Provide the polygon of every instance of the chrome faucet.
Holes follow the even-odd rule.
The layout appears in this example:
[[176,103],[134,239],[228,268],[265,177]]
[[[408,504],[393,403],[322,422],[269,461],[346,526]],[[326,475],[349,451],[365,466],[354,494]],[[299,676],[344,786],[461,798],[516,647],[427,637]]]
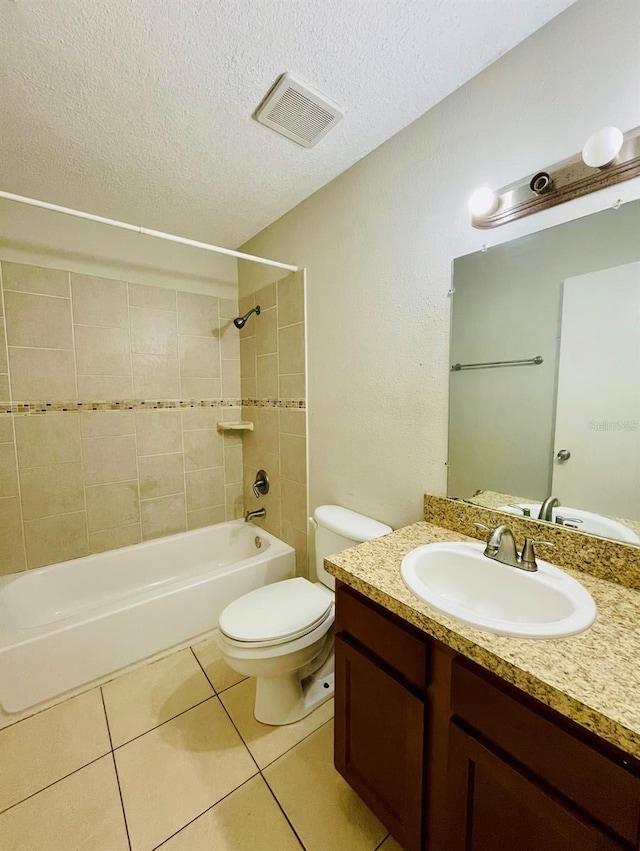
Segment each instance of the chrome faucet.
[[264,518],[266,515],[266,508],[261,508],[251,511],[246,511],[244,518],[244,522],[249,522],[255,519],[260,518]]
[[549,522],[553,522],[553,509],[560,506],[560,502],[558,498],[549,495],[544,501],[541,506],[537,519]]
[[533,540],[526,536],[521,554],[518,553],[514,537],[510,528],[504,524],[491,528],[481,523],[475,523],[476,526],[489,532],[483,555],[500,563],[530,572],[534,572],[538,570],[534,545],[554,546],[552,542]]

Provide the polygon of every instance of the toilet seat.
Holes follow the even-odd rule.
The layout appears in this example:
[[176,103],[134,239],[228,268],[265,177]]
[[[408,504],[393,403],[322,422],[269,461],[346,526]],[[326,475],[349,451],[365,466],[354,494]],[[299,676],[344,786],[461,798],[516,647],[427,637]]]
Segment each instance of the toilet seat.
[[229,644],[237,647],[252,648],[268,647],[291,642],[313,632],[329,620],[333,623],[333,596],[325,590],[303,578],[296,577],[259,588],[243,596],[227,606],[221,615],[219,625],[220,631]]

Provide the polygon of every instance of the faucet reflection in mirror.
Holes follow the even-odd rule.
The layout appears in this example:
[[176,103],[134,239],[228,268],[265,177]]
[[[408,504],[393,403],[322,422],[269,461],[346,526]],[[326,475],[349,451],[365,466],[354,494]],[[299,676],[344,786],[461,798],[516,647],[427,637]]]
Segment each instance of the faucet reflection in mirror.
[[[633,543],[640,542],[640,239],[640,201],[632,201],[616,209],[598,213],[455,260],[452,307],[451,363],[475,368],[451,371],[448,494],[508,512],[539,517],[572,528]],[[523,356],[539,351],[542,362],[531,368]],[[492,367],[515,361],[522,361],[499,369]]]

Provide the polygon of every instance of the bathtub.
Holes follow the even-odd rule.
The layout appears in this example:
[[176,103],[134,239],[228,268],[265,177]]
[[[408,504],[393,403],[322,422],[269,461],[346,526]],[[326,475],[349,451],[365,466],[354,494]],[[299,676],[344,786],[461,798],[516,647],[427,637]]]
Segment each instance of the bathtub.
[[0,578],[0,727],[52,704],[137,665],[200,640],[216,629],[224,606],[248,591],[295,575],[295,551],[271,534],[242,521],[233,521]]

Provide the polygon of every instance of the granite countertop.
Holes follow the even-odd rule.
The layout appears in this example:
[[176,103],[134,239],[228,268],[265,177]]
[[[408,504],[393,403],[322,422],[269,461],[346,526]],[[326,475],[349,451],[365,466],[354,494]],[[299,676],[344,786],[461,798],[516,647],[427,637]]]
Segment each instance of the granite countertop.
[[598,612],[596,622],[586,632],[566,638],[538,640],[507,637],[474,628],[438,612],[416,597],[405,585],[400,574],[401,558],[412,548],[429,543],[447,541],[479,541],[425,522],[420,522],[331,556],[325,562],[326,569],[338,579],[458,652],[635,757],[640,758],[640,592],[580,571],[563,568],[589,591],[595,600]]

